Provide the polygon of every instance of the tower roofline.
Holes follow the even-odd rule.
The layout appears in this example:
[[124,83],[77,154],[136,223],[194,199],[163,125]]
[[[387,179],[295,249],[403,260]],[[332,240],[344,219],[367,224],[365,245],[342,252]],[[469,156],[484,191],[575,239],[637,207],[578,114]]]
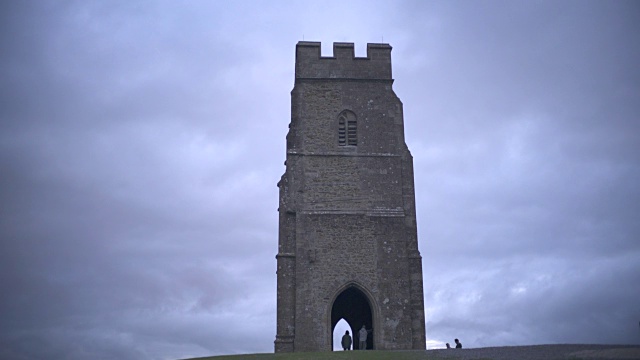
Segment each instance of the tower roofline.
[[296,46],[296,79],[306,78],[321,79],[392,79],[391,68],[391,45],[384,43],[367,43],[367,57],[355,57],[354,43],[338,42],[333,43],[333,56],[321,56],[321,42],[299,41]]
[[[307,41],[299,41],[297,44],[297,48],[302,47],[311,48],[315,48],[317,53],[317,58],[335,58],[339,55],[343,54],[339,50],[353,50],[354,48],[354,43],[350,42],[333,42],[333,56],[321,56],[321,42]],[[371,59],[372,55],[376,55],[379,50],[383,50],[384,55],[387,55],[386,51],[392,49],[391,45],[387,43],[367,43],[367,57],[355,57],[355,55],[351,56],[354,58],[365,59]],[[352,54],[356,54],[353,51]]]

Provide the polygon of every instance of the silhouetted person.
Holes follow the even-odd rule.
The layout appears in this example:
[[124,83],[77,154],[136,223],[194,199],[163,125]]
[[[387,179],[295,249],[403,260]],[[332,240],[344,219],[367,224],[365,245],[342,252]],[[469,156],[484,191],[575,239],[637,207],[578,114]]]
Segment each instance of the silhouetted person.
[[454,340],[456,344],[456,348],[462,348],[462,346],[461,342],[457,339]]
[[446,343],[446,347],[447,349],[451,349],[451,347],[449,343]]
[[349,350],[350,350],[352,342],[352,339],[350,335],[348,329],[343,336],[341,342],[342,346],[344,351]]
[[359,348],[360,350],[364,350],[366,349],[367,339],[368,330],[366,329],[365,325],[363,325],[359,332]]

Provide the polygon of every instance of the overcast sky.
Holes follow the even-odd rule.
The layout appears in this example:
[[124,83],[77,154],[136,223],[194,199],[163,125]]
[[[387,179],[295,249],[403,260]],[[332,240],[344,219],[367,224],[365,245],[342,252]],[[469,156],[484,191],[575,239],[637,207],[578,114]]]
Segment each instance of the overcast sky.
[[355,42],[357,56],[365,56],[367,41],[391,44],[395,92],[404,103],[406,140],[414,158],[420,252],[423,257],[428,348],[438,348],[458,337],[466,347],[560,343],[640,343],[640,3],[632,1],[495,2],[357,1],[170,1],[140,2],[126,1],[0,1],[0,359],[165,359],[235,353],[272,352],[276,329],[277,180],[283,174],[296,46],[297,41],[322,41],[322,54],[332,55],[332,42]]

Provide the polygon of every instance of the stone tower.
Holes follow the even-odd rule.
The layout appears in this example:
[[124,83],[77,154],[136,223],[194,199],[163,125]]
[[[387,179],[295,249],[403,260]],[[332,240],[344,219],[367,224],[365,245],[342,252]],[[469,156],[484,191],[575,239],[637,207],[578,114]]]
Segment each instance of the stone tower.
[[275,352],[323,351],[332,350],[333,329],[339,320],[344,319],[353,331],[354,348],[358,348],[358,331],[364,324],[369,330],[367,349],[425,349],[425,324],[421,256],[418,249],[412,157],[405,143],[402,104],[392,89],[391,46],[387,44],[367,44],[367,58],[355,57],[353,43],[333,43],[333,57],[321,57],[320,42],[298,42],[296,49],[295,83],[292,93],[291,121],[286,139],[286,170],[279,182],[279,245],[277,257],[277,332],[275,342]]

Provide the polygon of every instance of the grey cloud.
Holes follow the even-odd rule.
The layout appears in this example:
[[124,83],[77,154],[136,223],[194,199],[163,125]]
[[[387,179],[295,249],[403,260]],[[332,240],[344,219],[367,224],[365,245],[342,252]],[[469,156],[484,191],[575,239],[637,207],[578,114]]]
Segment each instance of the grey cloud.
[[289,93],[293,85],[294,45],[300,39],[323,41],[323,54],[330,54],[332,41],[354,41],[361,56],[366,42],[389,41],[393,47],[394,89],[404,103],[407,144],[414,154],[420,246],[424,263],[429,346],[440,346],[458,336],[468,347],[565,342],[637,343],[638,291],[640,252],[637,242],[640,195],[637,128],[640,49],[637,6],[631,2],[441,3],[403,2],[391,5],[355,2],[318,5],[240,2],[230,5],[202,2],[176,7],[171,3],[2,3],[0,74],[0,286],[13,291],[0,299],[0,358],[168,358],[271,351],[275,332],[275,254],[277,250],[277,183],[283,169],[285,137],[290,114]]

